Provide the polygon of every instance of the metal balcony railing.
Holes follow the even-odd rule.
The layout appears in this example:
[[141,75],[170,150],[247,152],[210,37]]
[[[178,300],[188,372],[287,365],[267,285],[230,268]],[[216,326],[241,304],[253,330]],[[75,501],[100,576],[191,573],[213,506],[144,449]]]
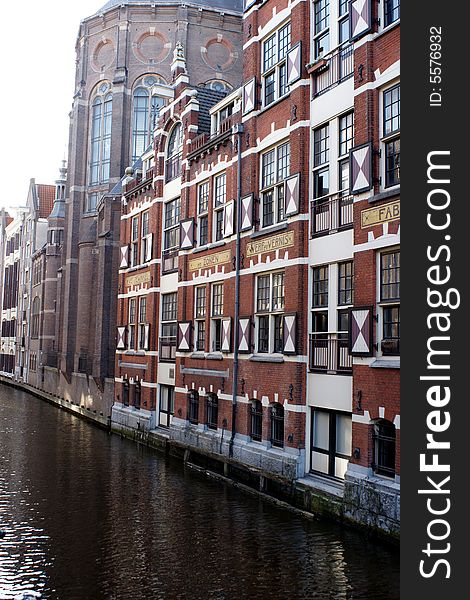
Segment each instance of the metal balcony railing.
[[337,48],[323,58],[319,59],[315,66],[314,77],[314,97],[324,93],[349,78],[353,76],[354,70],[354,61],[353,44],[347,43]]
[[353,224],[353,196],[349,196],[336,193],[336,194],[312,201],[311,204],[311,237],[324,235],[344,229],[352,228]]
[[338,333],[324,333],[310,334],[309,339],[309,370],[334,374],[341,373],[348,374],[352,374],[352,358],[349,354],[348,334],[344,332]]

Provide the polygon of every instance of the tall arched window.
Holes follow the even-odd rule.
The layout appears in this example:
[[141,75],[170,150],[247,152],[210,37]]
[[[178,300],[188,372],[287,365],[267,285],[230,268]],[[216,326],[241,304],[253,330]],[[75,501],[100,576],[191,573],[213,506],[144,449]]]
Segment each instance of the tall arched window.
[[284,447],[284,409],[282,405],[276,402],[271,409],[271,442],[273,446],[280,447]]
[[393,477],[395,476],[396,442],[396,429],[393,423],[382,418],[374,424],[373,440],[374,442],[374,458],[373,469],[378,474]]
[[165,83],[163,79],[156,76],[151,75],[145,77],[138,82],[138,87],[135,88],[133,95],[133,113],[132,136],[132,162],[134,163],[144,152],[151,141],[153,132],[159,112],[164,103],[164,99],[152,93],[151,87],[157,83]]
[[92,103],[91,130],[90,167],[90,171],[89,184],[93,186],[108,182],[110,173],[111,136],[112,116],[112,93],[105,93],[109,88],[108,84],[102,84],[99,89],[99,94],[94,99]]
[[32,332],[31,334],[33,338],[38,338],[39,334],[39,321],[40,305],[40,301],[39,297],[36,297],[33,302],[32,311]]
[[181,174],[181,164],[183,141],[183,132],[181,123],[177,123],[172,130],[168,140],[167,150],[166,171],[166,181],[168,182],[180,176]]

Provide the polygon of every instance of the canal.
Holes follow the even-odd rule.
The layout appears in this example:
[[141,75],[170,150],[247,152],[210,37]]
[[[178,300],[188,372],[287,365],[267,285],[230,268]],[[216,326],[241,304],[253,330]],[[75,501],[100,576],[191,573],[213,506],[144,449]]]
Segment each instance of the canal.
[[309,520],[186,468],[182,464],[103,431],[28,394],[0,385],[0,528],[7,532],[0,544],[0,599],[11,599],[24,589],[40,591],[44,599],[71,600],[269,600],[393,600],[399,598],[399,557],[397,548],[370,540],[354,530],[340,528],[331,522]]

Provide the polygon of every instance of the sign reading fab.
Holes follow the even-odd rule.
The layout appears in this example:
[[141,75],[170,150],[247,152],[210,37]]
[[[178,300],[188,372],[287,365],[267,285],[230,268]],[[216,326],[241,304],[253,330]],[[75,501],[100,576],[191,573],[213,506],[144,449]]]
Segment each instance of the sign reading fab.
[[361,228],[365,228],[386,222],[400,219],[400,201],[397,201],[375,208],[368,209],[361,212]]
[[294,232],[290,231],[282,234],[258,241],[248,243],[247,245],[246,256],[249,257],[258,255],[293,246],[294,244]]

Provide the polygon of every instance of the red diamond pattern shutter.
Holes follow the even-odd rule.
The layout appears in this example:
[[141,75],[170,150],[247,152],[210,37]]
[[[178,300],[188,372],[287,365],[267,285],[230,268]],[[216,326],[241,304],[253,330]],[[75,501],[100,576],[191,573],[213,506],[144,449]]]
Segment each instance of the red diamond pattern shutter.
[[120,248],[121,256],[120,267],[121,269],[125,268],[128,268],[129,264],[129,248],[128,246],[124,246]]
[[194,219],[193,218],[182,221],[180,224],[180,248],[184,250],[186,249],[190,249],[193,247],[194,239]]
[[370,190],[373,184],[372,171],[372,142],[364,145],[353,148],[350,152],[350,167],[351,179],[350,190],[351,194],[358,194]]
[[240,231],[245,231],[251,229],[253,226],[253,194],[249,194],[251,195],[246,196],[241,199],[241,218]]
[[296,214],[299,212],[300,194],[300,175],[299,173],[292,176],[285,180],[285,214],[288,216]]
[[243,113],[246,114],[254,110],[256,106],[256,78],[253,78],[244,85],[243,90]]
[[224,237],[229,237],[233,235],[234,229],[234,201],[232,200],[225,205],[224,212]]
[[296,314],[284,314],[283,330],[284,354],[296,354]]
[[117,349],[125,349],[126,347],[126,336],[127,328],[124,326],[122,326],[117,328]]
[[302,66],[301,65],[301,58],[302,54],[301,49],[301,41],[288,52],[287,57],[287,84],[291,85],[300,79],[301,75]]
[[239,353],[251,353],[251,334],[252,324],[251,317],[241,317],[238,322],[239,340]]
[[191,343],[192,325],[191,321],[178,322],[178,351],[187,352],[191,350]]
[[222,320],[222,336],[221,351],[226,353],[230,352],[231,348],[231,318],[227,318]]
[[350,308],[350,330],[349,334],[350,354],[357,356],[371,356],[373,348],[372,342],[373,322],[372,324],[373,314],[373,307]]
[[354,41],[365,35],[367,33],[372,30],[372,5],[371,0],[352,0],[350,3],[350,40]]

